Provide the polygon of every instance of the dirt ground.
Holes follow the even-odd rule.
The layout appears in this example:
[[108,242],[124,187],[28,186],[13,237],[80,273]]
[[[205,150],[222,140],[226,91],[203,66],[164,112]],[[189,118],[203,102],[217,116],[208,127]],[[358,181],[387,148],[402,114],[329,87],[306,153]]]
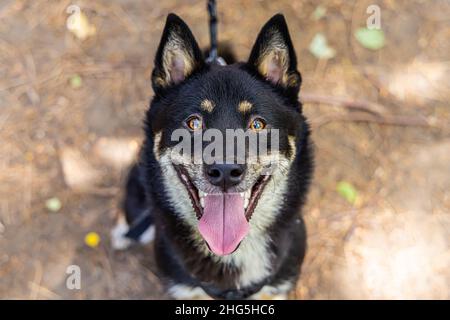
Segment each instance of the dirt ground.
[[[260,28],[274,13],[283,12],[287,18],[303,78],[302,96],[305,103],[304,110],[312,125],[316,154],[316,172],[304,214],[307,223],[309,248],[301,279],[292,297],[299,299],[450,298],[450,116],[449,99],[450,5],[448,1],[338,1],[272,1],[219,0],[219,38],[232,44],[239,58],[245,61]],[[118,210],[126,168],[133,159],[142,138],[142,119],[152,93],[150,83],[153,58],[167,13],[175,12],[187,21],[202,47],[208,44],[206,1],[131,1],[52,1],[0,0],[0,298],[49,299],[166,299],[156,276],[151,245],[118,252],[111,250],[109,234]],[[364,49],[356,39],[353,32],[366,24],[366,9],[371,3],[381,7],[381,25],[386,37],[386,45],[380,50]],[[66,22],[70,15],[66,10],[72,3],[79,6],[93,28],[84,40],[67,29]],[[308,48],[317,32],[324,34],[336,55],[329,59],[317,59]],[[81,290],[69,290],[66,286],[66,268],[77,264],[81,269]],[[85,244],[84,237],[88,232],[97,232],[102,239],[95,249]],[[346,200],[338,190],[341,184],[350,184],[354,197]],[[317,11],[319,5],[327,11],[321,16]]]

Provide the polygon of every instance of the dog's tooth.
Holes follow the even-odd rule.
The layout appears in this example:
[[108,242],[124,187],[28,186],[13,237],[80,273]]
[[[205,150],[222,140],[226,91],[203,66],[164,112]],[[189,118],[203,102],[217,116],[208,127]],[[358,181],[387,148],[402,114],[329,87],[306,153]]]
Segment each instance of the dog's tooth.
[[204,204],[205,206],[204,201],[204,197],[201,197],[200,200],[200,204],[202,207],[203,208],[204,208]]
[[251,196],[251,189],[250,189],[246,191],[245,194],[245,199],[249,200]]
[[203,198],[206,194],[206,193],[200,190],[198,191],[199,193],[200,198]]
[[246,209],[248,207],[249,203],[249,199],[247,198],[245,198],[244,201],[244,209]]
[[245,193],[243,192],[241,192],[240,195],[242,198],[245,198]]

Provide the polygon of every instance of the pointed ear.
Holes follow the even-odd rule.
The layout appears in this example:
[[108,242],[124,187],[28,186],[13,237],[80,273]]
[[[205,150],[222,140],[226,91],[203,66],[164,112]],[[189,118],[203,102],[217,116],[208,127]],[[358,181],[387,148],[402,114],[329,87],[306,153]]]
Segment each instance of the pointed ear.
[[159,90],[179,83],[183,81],[188,77],[202,65],[203,61],[202,53],[191,31],[184,21],[176,15],[172,13],[168,15],[162,36],[155,58],[152,76],[152,83],[155,93]]
[[262,28],[253,47],[247,64],[252,68],[266,80],[274,85],[278,85],[290,90],[297,94],[300,86],[301,80],[300,74],[297,70],[297,64],[295,52],[291,40],[285,19],[282,14],[277,14],[270,19]]

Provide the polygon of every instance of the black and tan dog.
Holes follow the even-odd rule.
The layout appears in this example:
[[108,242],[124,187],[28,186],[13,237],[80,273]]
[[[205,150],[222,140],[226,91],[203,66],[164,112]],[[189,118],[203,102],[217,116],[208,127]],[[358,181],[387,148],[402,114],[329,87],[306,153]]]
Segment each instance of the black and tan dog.
[[[116,247],[127,247],[130,238],[147,241],[155,237],[155,252],[161,278],[165,281],[169,294],[175,298],[219,298],[232,299],[276,297],[284,299],[297,282],[306,247],[306,232],[300,210],[305,200],[312,171],[312,152],[309,140],[309,130],[298,99],[301,77],[297,69],[296,57],[284,17],[279,14],[270,19],[261,30],[247,62],[225,65],[214,58],[205,60],[188,26],[177,15],[169,14],[156,57],[152,77],[154,93],[145,121],[145,139],[138,164],[130,171],[125,202],[126,224],[120,224],[113,232],[113,242]],[[256,132],[265,129],[279,129],[279,150],[272,150],[268,156],[251,163],[175,164],[171,157],[175,143],[171,138],[173,131],[183,128],[192,134],[213,128],[223,132],[227,129],[241,129]],[[276,152],[277,162],[271,175],[263,174],[263,168]]]

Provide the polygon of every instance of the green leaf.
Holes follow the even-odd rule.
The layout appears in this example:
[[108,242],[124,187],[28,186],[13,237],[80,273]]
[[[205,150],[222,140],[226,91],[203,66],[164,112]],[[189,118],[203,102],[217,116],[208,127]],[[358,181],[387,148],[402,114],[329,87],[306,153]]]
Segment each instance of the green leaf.
[[337,192],[346,200],[350,203],[353,204],[356,202],[358,195],[357,191],[354,186],[350,183],[346,181],[342,181],[337,184]]
[[71,87],[75,89],[81,87],[82,83],[82,79],[77,73],[70,78],[70,83]]
[[317,33],[314,37],[310,44],[309,49],[309,50],[316,58],[321,59],[329,59],[334,57],[336,53],[334,49],[328,45],[327,40],[324,34],[320,33]]
[[376,29],[360,28],[355,31],[355,36],[358,42],[364,47],[368,49],[375,50],[381,49],[385,44],[385,37],[384,32],[380,29]]
[[50,211],[54,212],[58,212],[61,209],[62,205],[60,199],[56,197],[51,197],[53,198],[48,199],[45,204],[47,209]]
[[315,20],[319,20],[324,16],[325,16],[327,10],[325,9],[327,8],[321,5],[318,5],[315,9],[312,14],[313,19]]

